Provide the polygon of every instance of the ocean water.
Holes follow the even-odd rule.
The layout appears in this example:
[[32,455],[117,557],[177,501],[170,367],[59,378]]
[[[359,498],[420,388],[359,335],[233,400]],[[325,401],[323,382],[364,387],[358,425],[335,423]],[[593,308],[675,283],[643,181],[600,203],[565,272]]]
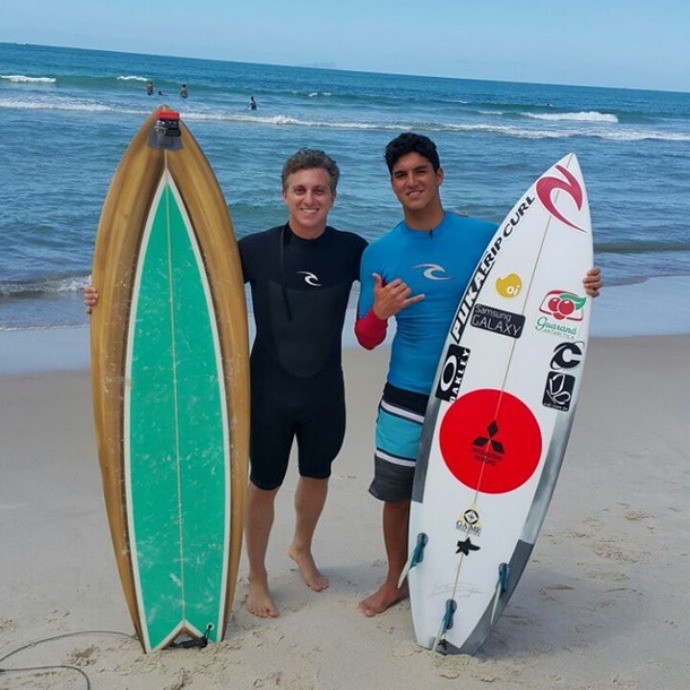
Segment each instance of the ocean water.
[[[596,264],[602,267],[608,285],[626,285],[657,277],[690,277],[690,94],[417,77],[189,59],[0,43],[0,178],[3,192],[0,219],[0,330],[82,325],[86,322],[80,292],[88,277],[101,205],[113,173],[132,136],[153,108],[163,102],[178,110],[205,151],[224,192],[239,237],[285,221],[280,192],[280,169],[285,158],[302,146],[323,148],[338,161],[342,175],[331,223],[372,240],[387,232],[400,218],[400,210],[390,190],[382,152],[387,142],[401,131],[412,130],[431,136],[437,142],[446,174],[442,194],[446,207],[498,223],[537,176],[571,150],[577,154],[587,183],[595,235]],[[256,112],[246,107],[251,94],[259,102]],[[186,101],[178,96],[182,82],[190,89]],[[146,81],[154,81],[154,96],[146,95]]]

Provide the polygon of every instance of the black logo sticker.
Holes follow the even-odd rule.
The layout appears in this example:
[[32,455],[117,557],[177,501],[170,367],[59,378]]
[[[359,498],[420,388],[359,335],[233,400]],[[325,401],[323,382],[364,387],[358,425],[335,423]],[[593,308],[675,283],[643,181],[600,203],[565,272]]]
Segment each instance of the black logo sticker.
[[569,410],[573,397],[573,393],[576,382],[576,377],[568,373],[580,366],[584,357],[585,345],[584,341],[560,342],[554,349],[550,363],[550,370],[548,374],[542,402],[544,406],[550,408],[565,412]]
[[472,314],[470,324],[475,327],[517,339],[521,336],[525,321],[525,317],[522,315],[502,310],[477,303]]
[[502,442],[496,438],[499,432],[498,425],[495,420],[488,425],[487,430],[488,436],[479,436],[472,441],[472,449],[474,457],[478,461],[494,467],[503,459],[506,452]]
[[505,452],[502,443],[493,438],[498,434],[499,431],[497,422],[495,420],[487,426],[488,437],[479,436],[474,440],[472,445],[483,448],[490,444],[491,448],[495,453],[502,454]]
[[447,351],[436,392],[436,397],[449,402],[454,402],[458,396],[458,392],[465,372],[470,353],[470,349],[458,346],[454,344],[450,344]]
[[563,342],[556,346],[551,360],[550,367],[553,371],[560,371],[574,369],[580,365],[584,352],[584,344],[581,340],[577,342]]
[[456,554],[461,553],[465,555],[469,555],[473,551],[478,551],[482,547],[472,544],[471,540],[468,536],[465,541],[457,541],[457,547]]
[[543,400],[543,406],[563,411],[568,411],[573,397],[573,392],[576,380],[574,376],[560,372],[551,371],[548,375]]

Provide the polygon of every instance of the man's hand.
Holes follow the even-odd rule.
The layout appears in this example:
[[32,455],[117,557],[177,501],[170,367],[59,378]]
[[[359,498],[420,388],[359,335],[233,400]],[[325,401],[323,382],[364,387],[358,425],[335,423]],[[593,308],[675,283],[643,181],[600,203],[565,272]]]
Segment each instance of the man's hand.
[[588,296],[594,298],[598,296],[603,285],[601,278],[601,272],[599,268],[595,267],[588,271],[583,280],[583,286]]
[[410,305],[418,302],[425,298],[425,294],[411,296],[411,289],[401,279],[396,279],[385,285],[380,275],[374,272],[373,277],[375,282],[374,287],[374,303],[372,309],[376,317],[382,320],[386,320],[395,315]]
[[87,285],[84,289],[84,303],[86,307],[86,313],[91,314],[94,306],[96,306],[98,299],[98,293],[95,288],[91,285]]

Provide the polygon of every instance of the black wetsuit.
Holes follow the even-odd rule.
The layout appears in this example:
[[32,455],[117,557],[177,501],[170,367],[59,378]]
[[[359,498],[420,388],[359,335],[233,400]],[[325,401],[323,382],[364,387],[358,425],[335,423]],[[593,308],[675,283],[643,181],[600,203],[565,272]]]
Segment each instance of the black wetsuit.
[[270,490],[281,485],[286,472],[291,445],[295,436],[298,442],[300,475],[322,479],[330,477],[330,466],[342,446],[345,427],[344,387],[341,360],[341,341],[343,324],[352,283],[359,278],[360,258],[367,242],[357,235],[328,227],[316,240],[305,240],[297,236],[286,225],[242,238],[239,245],[245,282],[250,282],[257,333],[251,356],[251,480],[259,489]]

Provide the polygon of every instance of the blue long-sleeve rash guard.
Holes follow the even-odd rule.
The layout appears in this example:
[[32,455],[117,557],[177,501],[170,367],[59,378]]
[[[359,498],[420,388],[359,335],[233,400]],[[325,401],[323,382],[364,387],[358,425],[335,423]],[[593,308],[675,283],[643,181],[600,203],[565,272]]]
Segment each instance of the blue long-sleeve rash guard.
[[365,317],[373,305],[374,273],[378,273],[386,284],[399,277],[412,289],[412,295],[425,294],[424,299],[404,309],[396,315],[397,331],[393,342],[388,382],[399,388],[428,395],[430,391],[446,336],[459,302],[475,269],[498,225],[446,212],[443,221],[430,232],[410,229],[404,222],[396,226],[390,233],[373,243],[363,252],[361,268],[361,292],[358,310],[359,318]]

